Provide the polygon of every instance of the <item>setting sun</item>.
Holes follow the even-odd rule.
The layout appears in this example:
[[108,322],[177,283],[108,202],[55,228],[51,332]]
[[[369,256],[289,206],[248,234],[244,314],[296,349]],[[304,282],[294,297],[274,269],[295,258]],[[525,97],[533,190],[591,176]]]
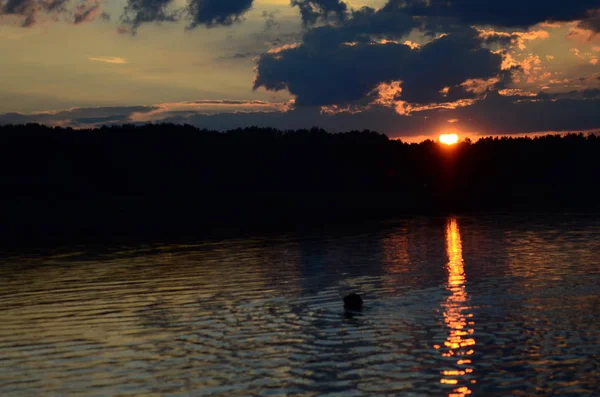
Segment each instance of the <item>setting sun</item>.
[[459,138],[457,134],[441,134],[439,138],[439,141],[444,144],[448,145],[452,145],[458,143]]

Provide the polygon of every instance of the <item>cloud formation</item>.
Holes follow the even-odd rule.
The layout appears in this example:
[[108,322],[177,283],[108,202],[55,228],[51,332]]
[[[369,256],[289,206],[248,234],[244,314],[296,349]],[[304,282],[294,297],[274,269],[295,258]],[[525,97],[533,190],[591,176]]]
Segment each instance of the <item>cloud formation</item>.
[[596,34],[600,33],[600,9],[596,9],[598,10],[588,11],[586,18],[581,21],[578,25],[579,28],[591,31]]
[[275,91],[286,89],[296,97],[296,104],[300,106],[313,106],[349,103],[368,99],[371,94],[380,84],[398,81],[402,82],[401,99],[410,103],[425,103],[450,101],[472,97],[473,94],[460,85],[469,79],[487,79],[498,76],[501,71],[502,56],[480,46],[483,42],[475,30],[469,29],[462,32],[446,35],[420,47],[413,46],[392,41],[331,44],[310,39],[301,45],[262,55],[258,62],[254,88],[262,88]]
[[[254,89],[263,88],[269,91],[288,90],[296,99],[296,106],[327,106],[329,111],[347,110],[370,104],[385,104],[402,113],[409,113],[411,109],[447,108],[466,105],[465,100],[480,99],[489,90],[510,88],[518,73],[525,75],[524,81],[531,85],[550,78],[533,55],[524,61],[511,58],[511,52],[526,49],[530,41],[548,39],[550,35],[546,30],[507,31],[502,29],[524,29],[543,22],[582,20],[581,25],[589,29],[595,29],[596,8],[600,7],[600,0],[584,0],[576,2],[549,2],[545,0],[535,0],[524,3],[520,0],[458,0],[450,2],[443,0],[389,0],[378,10],[366,6],[355,11],[339,0],[325,1],[292,0],[292,5],[300,8],[306,29],[300,43],[263,54],[257,61]],[[419,32],[432,37],[429,42],[417,44],[406,40],[410,32]]]
[[[295,25],[291,34],[275,18],[275,12],[263,12],[264,31],[255,37],[249,36],[235,55],[218,57],[219,61],[255,58],[257,64],[253,88],[271,91],[287,90],[295,99],[294,105],[254,101],[197,101],[162,104],[133,110],[129,107],[106,110],[85,110],[90,114],[82,115],[82,109],[31,115],[9,114],[0,116],[0,120],[35,121],[76,126],[106,123],[160,121],[188,122],[210,128],[224,129],[253,124],[283,128],[322,126],[333,131],[357,128],[371,128],[392,134],[412,134],[431,130],[451,119],[459,127],[469,120],[469,128],[506,132],[552,129],[598,127],[597,118],[590,113],[600,100],[597,75],[578,85],[569,80],[575,76],[592,75],[599,64],[597,52],[588,41],[597,37],[600,30],[600,0],[559,1],[537,0],[388,0],[381,8],[363,7],[354,9],[343,0],[290,0],[290,5],[298,10],[303,23],[301,30]],[[185,21],[187,28],[229,26],[242,21],[254,4],[253,0],[126,0],[126,5],[120,19],[124,31],[135,34],[139,27],[148,23]],[[32,26],[38,19],[65,20],[77,24],[103,17],[99,0],[0,0],[0,15],[17,17],[23,26]],[[555,40],[559,27],[585,33],[574,54],[545,53],[551,45],[534,46],[532,41]],[[118,65],[128,63],[121,57],[88,57],[90,61]],[[559,69],[563,63],[578,63],[576,70]],[[262,54],[275,40],[279,40],[279,47]]]
[[189,21],[186,28],[190,30],[202,25],[208,28],[222,26],[229,26],[242,20],[244,14],[250,10],[253,4],[253,0],[189,0],[184,8],[173,9],[174,0],[127,0],[127,4],[121,16],[122,27],[120,32],[129,32],[135,34],[137,30],[142,24],[160,22],[174,22],[183,18]]
[[599,8],[600,4],[598,0],[557,1],[539,0],[530,0],[526,1],[518,0],[455,0],[451,1],[443,0],[389,0],[384,8],[390,8],[400,9],[411,16],[432,18],[451,23],[466,25],[487,25],[509,27],[518,27],[525,28],[545,21],[573,21],[585,18],[589,10]]
[[180,14],[180,10],[169,10],[169,8],[173,2],[173,0],[128,0],[126,5],[120,18],[122,24],[129,27],[129,30],[125,28],[121,29],[121,32],[128,32],[135,34],[138,28],[143,24],[153,22],[173,22],[178,20]]
[[101,14],[99,0],[94,0],[87,2],[82,2],[76,5],[73,12],[73,23],[76,24],[93,21],[95,18],[99,16],[104,19],[109,14]]
[[225,130],[253,125],[283,129],[309,128],[316,126],[335,132],[363,129],[369,129],[388,134],[392,137],[430,136],[450,126],[466,133],[483,135],[533,133],[549,131],[577,132],[600,129],[600,90],[584,90],[561,94],[539,94],[528,97],[518,96],[504,96],[494,92],[487,93],[483,99],[458,108],[440,111],[436,109],[423,110],[410,116],[398,114],[394,109],[382,106],[374,106],[362,112],[342,112],[324,113],[317,107],[289,108],[287,104],[252,101],[205,100],[188,102],[159,104],[154,106],[89,108],[76,108],[62,111],[27,114],[10,113],[0,115],[0,125],[34,122],[50,125],[70,126],[76,128],[128,123],[141,124],[148,122],[169,122],[181,124],[187,123],[201,128]]
[[124,58],[118,57],[100,56],[102,57],[88,57],[88,60],[96,62],[100,62],[112,64],[126,64],[128,63]]
[[192,29],[200,25],[207,27],[228,26],[240,21],[242,17],[252,6],[254,0],[190,0],[187,7],[187,11],[190,21],[187,29]]
[[149,112],[155,109],[154,107],[138,106],[131,106],[129,107],[109,107],[87,108],[74,108],[66,110],[41,112],[29,114],[13,113],[8,113],[0,115],[0,124],[14,124],[39,123],[49,125],[55,125],[76,127],[87,126],[94,126],[98,123],[104,124],[119,123],[126,122],[135,112]]
[[348,8],[347,4],[345,2],[338,0],[291,0],[291,6],[299,8],[303,24],[306,26],[310,26],[315,25],[318,21],[335,23],[340,22],[346,19]]
[[0,0],[0,16],[13,17],[17,19],[22,27],[29,27],[35,25],[40,19],[63,20],[73,24],[78,24],[91,21],[100,14],[100,6],[98,0],[82,0],[73,5],[71,0]]

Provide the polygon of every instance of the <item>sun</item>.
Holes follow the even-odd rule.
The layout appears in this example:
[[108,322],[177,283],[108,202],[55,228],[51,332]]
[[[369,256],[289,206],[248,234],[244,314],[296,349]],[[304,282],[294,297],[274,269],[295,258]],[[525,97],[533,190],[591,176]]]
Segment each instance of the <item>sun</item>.
[[453,145],[459,142],[459,138],[457,134],[441,134],[439,137],[439,141],[444,144],[449,145]]

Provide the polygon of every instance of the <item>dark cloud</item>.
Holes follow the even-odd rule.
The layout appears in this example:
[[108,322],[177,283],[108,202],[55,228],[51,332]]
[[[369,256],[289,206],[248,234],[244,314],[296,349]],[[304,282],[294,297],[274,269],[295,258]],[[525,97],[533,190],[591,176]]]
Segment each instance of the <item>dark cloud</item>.
[[324,47],[311,44],[312,40],[299,46],[261,55],[258,64],[254,88],[262,87],[273,91],[288,89],[296,98],[296,105],[303,106],[342,104],[363,100],[380,84],[395,81],[402,81],[402,100],[409,102],[426,103],[446,100],[440,91],[447,87],[456,86],[470,79],[487,79],[497,76],[501,71],[502,56],[481,47],[482,42],[475,30],[470,29],[458,34],[447,35],[418,48],[394,42],[341,44]]
[[484,100],[477,102],[472,106],[459,109],[452,112],[453,117],[465,122],[469,127],[490,134],[501,134],[555,131],[580,131],[600,128],[600,113],[596,111],[600,106],[600,98],[578,99],[573,96],[562,99],[546,99],[543,95],[525,100],[521,97],[502,96],[495,92],[490,92]]
[[338,0],[291,0],[291,5],[299,8],[301,15],[302,21],[305,26],[310,26],[315,25],[318,21],[337,23],[345,20],[347,15],[348,9],[347,5],[345,2]]
[[254,0],[190,0],[188,4],[187,10],[190,20],[188,29],[192,29],[200,25],[207,27],[228,26],[240,21],[242,17],[252,6]]
[[199,114],[190,114],[171,117],[163,121],[178,123],[187,123],[203,128],[224,130],[252,125],[285,129],[308,128],[315,126],[321,127],[333,132],[338,132],[359,129],[369,129],[384,133],[391,137],[404,136],[429,136],[437,131],[451,119],[457,119],[461,122],[451,125],[465,131],[475,131],[485,135],[490,134],[496,135],[553,131],[584,131],[600,128],[600,112],[596,112],[600,105],[600,99],[582,99],[567,98],[555,100],[547,100],[540,98],[525,100],[521,97],[502,96],[495,92],[491,92],[483,99],[470,106],[444,111],[429,110],[415,113],[410,116],[396,114],[393,109],[374,107],[364,112],[352,113],[322,114],[315,108],[299,108],[286,112],[260,112],[225,114],[221,113],[209,115]]
[[556,99],[600,99],[600,89],[596,88],[587,88],[589,89],[578,90],[574,90],[567,92],[562,92],[550,93],[542,92],[537,95],[537,99],[549,100]]
[[96,1],[92,2],[83,2],[78,4],[75,8],[73,14],[73,23],[78,24],[89,21],[93,20],[96,16],[100,15],[101,18],[104,19],[104,13],[100,14],[100,9],[100,4]]
[[135,33],[138,27],[142,24],[152,22],[173,22],[178,20],[184,15],[189,21],[186,29],[193,29],[201,25],[208,28],[220,26],[228,26],[241,21],[243,14],[252,8],[253,0],[189,0],[187,6],[183,9],[170,10],[175,0],[129,0],[121,17],[121,22],[125,25],[131,26],[129,30],[125,29],[121,31]]
[[[51,125],[64,125],[77,126],[83,124],[93,124],[96,122],[109,122],[122,123],[126,122],[133,113],[147,113],[157,109],[155,107],[141,106],[131,106],[127,107],[108,107],[86,108],[76,108],[54,112],[48,112],[28,114],[14,113],[0,114],[0,125],[11,124],[39,123]],[[87,119],[87,123],[82,122]]]
[[99,13],[99,3],[95,0],[90,1],[86,0],[77,3],[74,7],[70,7],[70,0],[0,0],[0,16],[13,16],[21,19],[21,27],[29,27],[35,24],[38,20],[40,16],[56,19],[66,20],[71,23],[78,24],[84,22],[93,20],[95,16]]
[[172,22],[177,21],[180,14],[179,10],[170,11],[168,10],[174,0],[128,0],[127,5],[126,5],[120,18],[121,24],[130,26],[130,29],[120,30],[123,32],[130,32],[134,35],[141,24],[152,22]]
[[489,25],[511,27],[527,27],[545,21],[572,21],[584,18],[588,10],[600,7],[600,2],[596,0],[583,0],[569,1],[547,0],[455,0],[451,1],[445,0],[390,0],[383,8],[392,9],[399,9],[412,16],[439,19],[446,19],[448,23],[456,23],[466,25]]
[[261,55],[261,53],[257,52],[240,52],[232,55],[218,57],[217,59],[222,60],[234,60],[247,59],[251,59],[257,57]]
[[0,15],[13,16],[21,19],[21,27],[29,27],[37,23],[39,19],[57,21],[59,20],[74,24],[79,24],[91,21],[98,17],[105,20],[108,14],[100,12],[100,0],[81,0],[77,1],[67,0],[0,0]]
[[[459,123],[451,125],[465,131],[475,131],[485,134],[505,134],[553,131],[582,131],[600,128],[600,97],[582,93],[555,94],[552,98],[541,95],[529,98],[502,96],[495,92],[489,92],[486,97],[470,106],[444,111],[429,110],[415,113],[411,116],[399,115],[392,109],[375,106],[366,111],[355,113],[344,112],[333,114],[322,114],[317,107],[298,108],[288,111],[267,111],[206,114],[198,111],[165,111],[163,119],[152,118],[156,122],[188,123],[202,128],[225,130],[252,125],[285,129],[309,128],[316,126],[335,132],[363,129],[370,129],[385,133],[392,137],[403,136],[429,136],[451,119],[458,119]],[[0,115],[0,124],[36,122],[51,125],[82,127],[132,123],[132,114],[152,115],[159,107],[135,107],[85,108],[49,113],[27,115],[14,113]],[[244,104],[248,101],[196,101],[203,104],[231,102]],[[144,117],[137,117],[134,124],[145,124]]]
[[395,39],[407,35],[413,28],[417,27],[417,23],[409,16],[396,10],[375,10],[369,7],[364,7],[358,10],[353,10],[351,14],[351,18],[346,19],[343,24],[335,26],[323,26],[311,29],[305,32],[303,38],[303,42],[308,45],[323,47],[329,47],[336,46],[342,43],[357,42],[371,42],[376,39]]
[[590,30],[596,33],[600,33],[600,9],[588,12],[587,17],[580,22],[578,26],[583,29]]

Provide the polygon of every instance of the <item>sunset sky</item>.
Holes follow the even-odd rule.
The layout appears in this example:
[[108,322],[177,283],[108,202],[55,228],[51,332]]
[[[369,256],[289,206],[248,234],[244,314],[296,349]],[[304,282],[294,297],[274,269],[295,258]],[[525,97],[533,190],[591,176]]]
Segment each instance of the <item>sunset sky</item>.
[[219,129],[258,125],[285,129],[319,126],[333,132],[367,128],[406,139],[456,132],[464,136],[600,130],[600,0],[494,0],[366,0],[362,1],[314,0],[216,0],[0,0],[0,124],[29,122],[78,127],[117,123],[166,121]]

